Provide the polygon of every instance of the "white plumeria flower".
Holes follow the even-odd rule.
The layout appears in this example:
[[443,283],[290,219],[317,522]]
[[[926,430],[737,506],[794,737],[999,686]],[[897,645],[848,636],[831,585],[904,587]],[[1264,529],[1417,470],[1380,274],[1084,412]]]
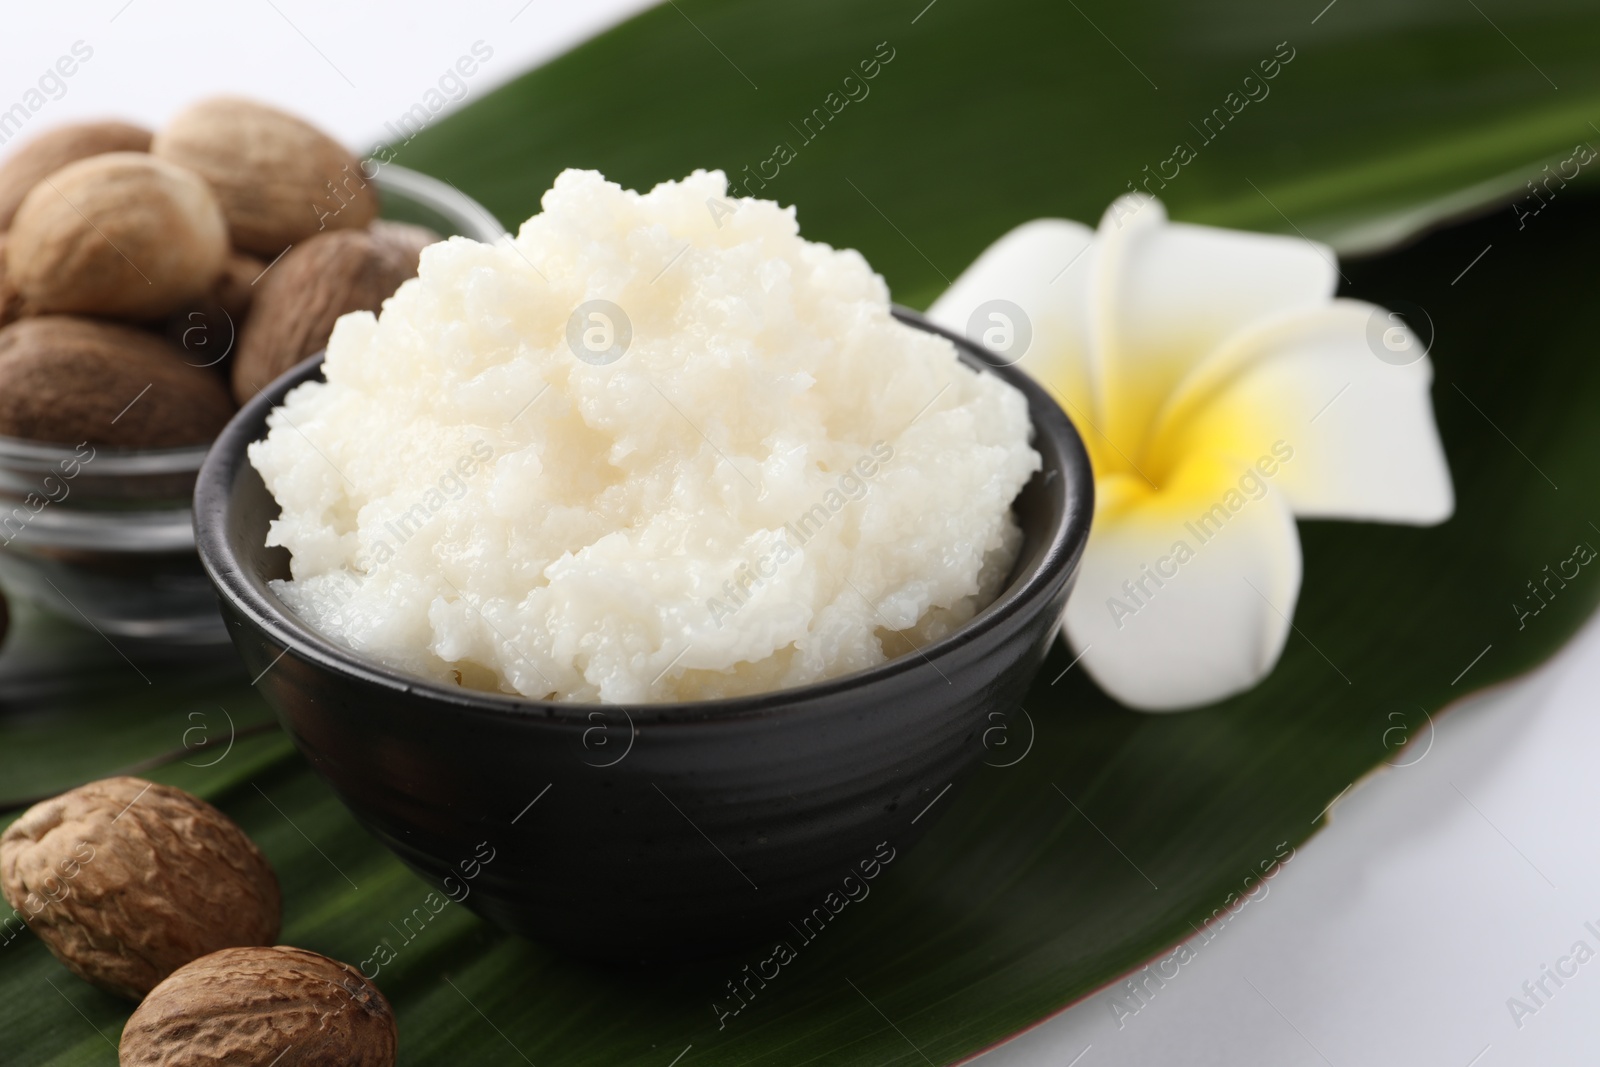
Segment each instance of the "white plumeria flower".
[[1113,203],[1096,231],[1069,220],[1036,220],[1008,233],[985,252],[929,310],[934,322],[994,345],[1024,347],[1019,363],[1052,391],[1080,430],[1092,459],[1097,497],[1093,530],[1064,620],[1064,637],[1100,686],[1126,705],[1152,711],[1197,707],[1249,689],[1270,672],[1286,642],[1301,582],[1302,560],[1295,516],[1432,525],[1452,515],[1453,489],[1429,400],[1432,369],[1421,344],[1400,319],[1372,305],[1333,297],[1339,272],[1331,249],[1306,240],[1169,222],[1159,201],[1131,195]]

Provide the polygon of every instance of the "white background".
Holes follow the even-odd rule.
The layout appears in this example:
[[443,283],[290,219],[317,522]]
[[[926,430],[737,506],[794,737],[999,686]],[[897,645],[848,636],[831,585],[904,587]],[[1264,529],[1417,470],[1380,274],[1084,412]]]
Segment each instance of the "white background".
[[1600,940],[1584,923],[1600,928],[1600,864],[1591,820],[1600,809],[1600,719],[1593,714],[1600,687],[1600,619],[1595,619],[1556,659],[1530,677],[1448,711],[1425,736],[1391,758],[1399,765],[1367,780],[1335,805],[1332,825],[1311,839],[1209,943],[1192,940],[1195,958],[1149,997],[1130,1017],[1113,1010],[1114,988],[1091,998],[979,1061],[985,1067],[1050,1067],[1124,1065],[1335,1067],[1563,1067],[1600,1062],[1600,954],[1560,985],[1545,979],[1551,995],[1518,1025],[1506,1003],[1581,940],[1599,954]]
[[[1582,967],[1517,1026],[1506,1002],[1581,939],[1598,952],[1600,925],[1600,865],[1591,818],[1600,813],[1600,722],[1590,713],[1600,689],[1600,625],[1591,625],[1558,660],[1533,677],[1455,710],[1438,724],[1426,756],[1367,781],[1340,802],[1333,825],[1302,848],[1257,901],[1244,908],[1132,1017],[1115,1018],[1109,992],[1089,999],[983,1059],[985,1067],[1097,1067],[1126,1064],[1500,1067],[1509,1064],[1561,1065],[1600,1062],[1590,1040],[1600,1033],[1600,958]],[[469,100],[649,3],[642,0],[348,4],[247,0],[222,5],[155,0],[13,6],[0,39],[0,111],[21,99],[43,71],[81,39],[95,52],[24,132],[73,118],[120,116],[156,125],[200,94],[237,91],[307,114],[356,148],[387,138],[383,126],[410,109],[477,40],[495,52],[466,86]]]
[[58,5],[7,3],[5,32],[0,34],[0,112],[12,105],[78,40],[95,53],[67,82],[67,91],[29,120],[29,130],[76,118],[121,117],[156,126],[202,94],[234,92],[271,102],[309,118],[356,149],[387,139],[383,127],[411,109],[478,40],[494,53],[467,82],[467,102],[650,4],[649,0],[450,0],[446,2],[312,2],[308,0],[232,0],[225,4],[195,0],[98,0]]

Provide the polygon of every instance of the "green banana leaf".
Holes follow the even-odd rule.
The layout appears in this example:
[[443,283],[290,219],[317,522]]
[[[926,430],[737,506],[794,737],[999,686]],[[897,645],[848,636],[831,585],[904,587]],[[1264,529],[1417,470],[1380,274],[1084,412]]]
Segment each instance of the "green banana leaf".
[[[1048,3],[1038,0],[778,4],[679,0],[637,18],[422,133],[398,158],[451,180],[512,224],[531,213],[555,172],[588,165],[636,188],[701,167],[758,168],[782,139],[797,150],[762,194],[797,204],[807,236],[862,249],[904,303],[925,304],[986,244],[1015,223],[1044,214],[1093,220],[1110,199],[1188,140],[1198,151],[1161,193],[1175,217],[1317,236],[1349,252],[1393,245],[1440,221],[1482,208],[1487,216],[1344,266],[1352,296],[1422,307],[1435,324],[1436,409],[1459,492],[1456,518],[1434,529],[1303,522],[1306,577],[1293,635],[1278,669],[1254,692],[1193,714],[1148,717],[1121,710],[1056,652],[1017,718],[927,836],[723,1028],[710,1006],[759,954],[649,971],[598,969],[499,933],[454,904],[420,927],[412,917],[429,890],[356,825],[283,737],[238,665],[227,658],[136,651],[21,608],[0,659],[0,808],[130,767],[209,797],[240,822],[271,858],[284,887],[284,940],[356,963],[391,951],[377,981],[399,1013],[402,1063],[643,1065],[951,1063],[1020,1030],[1164,950],[1234,902],[1316,831],[1334,797],[1375,768],[1409,761],[1399,743],[1424,735],[1428,712],[1546,660],[1595,607],[1600,580],[1585,571],[1532,617],[1515,609],[1543,568],[1600,539],[1600,369],[1587,297],[1600,283],[1594,248],[1600,201],[1541,172],[1599,134],[1587,124],[1600,113],[1600,10],[1578,0],[1389,3]],[[128,1006],[77,981],[29,934],[0,945],[0,1063],[109,1065]],[[1295,54],[1211,142],[1193,129],[1283,43]],[[894,55],[809,142],[792,130],[885,42]]]

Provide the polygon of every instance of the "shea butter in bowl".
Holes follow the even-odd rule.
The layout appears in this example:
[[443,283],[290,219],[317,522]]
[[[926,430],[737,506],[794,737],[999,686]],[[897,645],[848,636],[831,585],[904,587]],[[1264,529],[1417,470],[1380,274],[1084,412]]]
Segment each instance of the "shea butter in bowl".
[[888,303],[887,290],[858,255],[800,241],[791,211],[728,197],[720,175],[699,174],[639,197],[585,174],[563,176],[515,241],[437,244],[381,314],[341,319],[325,362],[309,361],[249,403],[217,440],[196,485],[198,547],[247,668],[302,751],[364,824],[413,868],[499,925],[587,955],[635,959],[710,952],[803,921],[848,884],[881,877],[955,797],[946,790],[983,756],[982,733],[1016,708],[1053,640],[1090,523],[1093,482],[1081,443],[1061,410],[1028,377]]

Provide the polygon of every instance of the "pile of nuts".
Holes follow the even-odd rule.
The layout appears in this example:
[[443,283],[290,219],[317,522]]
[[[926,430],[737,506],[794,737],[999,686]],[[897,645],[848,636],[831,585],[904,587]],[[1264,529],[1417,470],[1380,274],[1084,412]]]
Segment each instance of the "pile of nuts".
[[421,248],[440,238],[422,227],[376,221],[378,199],[357,158],[327,135],[294,116],[249,100],[221,96],[192,105],[157,133],[115,121],[60,126],[27,144],[0,164],[0,435],[50,442],[151,449],[201,444],[215,436],[236,408],[295,363],[323,347],[339,314],[376,309],[417,269]]
[[98,987],[140,1003],[124,1028],[118,1054],[122,1067],[221,1064],[268,1067],[293,1046],[297,1063],[334,1063],[356,1067],[393,1067],[397,1050],[396,1021],[385,997],[354,967],[303,949],[273,945],[280,927],[280,891],[276,876],[259,848],[223,812],[183,790],[130,777],[99,780],[33,806],[0,835],[0,892],[67,969]]

